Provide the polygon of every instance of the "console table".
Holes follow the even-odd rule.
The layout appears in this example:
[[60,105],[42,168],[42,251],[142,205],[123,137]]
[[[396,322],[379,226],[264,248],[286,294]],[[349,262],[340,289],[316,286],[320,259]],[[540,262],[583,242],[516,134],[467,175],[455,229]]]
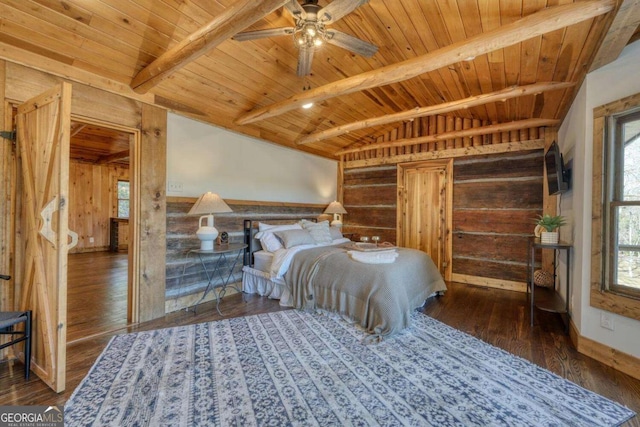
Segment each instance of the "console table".
[[[529,241],[529,253],[528,266],[529,276],[527,282],[527,297],[530,291],[530,322],[532,327],[534,322],[534,309],[537,308],[544,311],[559,313],[565,321],[565,333],[569,333],[570,313],[569,307],[570,293],[570,275],[571,265],[570,261],[572,244],[565,242],[561,242],[554,244],[541,243],[539,238],[531,238]],[[554,283],[553,288],[537,288],[534,282],[535,264],[535,255],[536,249],[549,250],[554,250],[553,275]],[[567,255],[566,282],[566,295],[564,302],[558,293],[557,274],[557,257],[558,251],[565,251]]]

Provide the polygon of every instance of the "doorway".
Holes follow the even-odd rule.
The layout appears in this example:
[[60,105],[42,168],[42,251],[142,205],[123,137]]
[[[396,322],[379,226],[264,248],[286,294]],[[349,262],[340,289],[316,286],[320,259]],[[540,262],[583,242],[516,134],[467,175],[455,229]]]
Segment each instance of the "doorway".
[[133,211],[132,187],[133,175],[131,155],[134,151],[136,136],[135,132],[106,124],[72,117],[70,135],[69,192],[69,228],[78,234],[78,245],[69,252],[68,261],[67,342],[71,343],[94,336],[124,328],[133,322],[130,297],[132,295],[129,260],[133,255],[133,245],[129,245],[129,213]]
[[438,268],[445,280],[451,280],[452,264],[452,212],[453,190],[453,159],[403,164],[398,165],[398,196],[397,235],[398,245],[423,251],[430,256]]

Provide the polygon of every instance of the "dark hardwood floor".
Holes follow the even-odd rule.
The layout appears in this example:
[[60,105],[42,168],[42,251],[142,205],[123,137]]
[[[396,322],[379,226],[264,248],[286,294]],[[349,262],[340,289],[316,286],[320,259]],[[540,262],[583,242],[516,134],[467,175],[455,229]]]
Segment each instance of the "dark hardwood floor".
[[68,282],[67,293],[68,297],[67,326],[67,339],[68,343],[96,335],[120,329],[127,326],[128,257],[127,252],[95,252],[91,253],[70,254],[68,258]]
[[[577,352],[571,345],[559,317],[550,313],[537,312],[535,325],[530,328],[526,295],[519,293],[451,283],[445,296],[429,300],[421,310],[425,314],[548,369],[582,386],[619,402],[640,413],[640,381],[621,373]],[[130,331],[148,330],[208,321],[214,321],[222,318],[215,309],[215,304],[210,302],[198,306],[197,313],[181,311],[170,313],[163,318],[137,325],[125,326],[117,330],[70,343],[67,349],[67,390],[60,394],[53,393],[34,374],[28,382],[23,379],[23,366],[18,362],[5,362],[0,364],[0,405],[41,405],[64,404],[114,334]],[[220,308],[227,318],[281,310],[277,301],[255,296],[245,296],[246,303],[238,294],[224,298]],[[103,304],[78,292],[85,303],[84,308],[87,312],[93,312],[92,304]],[[640,426],[640,421],[637,416],[624,426]]]

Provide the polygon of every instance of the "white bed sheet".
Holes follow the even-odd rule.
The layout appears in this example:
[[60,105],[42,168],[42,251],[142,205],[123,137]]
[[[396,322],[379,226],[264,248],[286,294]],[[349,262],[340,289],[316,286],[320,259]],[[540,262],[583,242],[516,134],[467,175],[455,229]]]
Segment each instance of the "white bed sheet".
[[283,278],[277,279],[271,279],[269,273],[247,266],[243,267],[243,277],[242,281],[243,285],[243,293],[256,294],[267,297],[271,299],[276,299],[280,300],[279,305],[288,307],[292,306],[291,295]]
[[264,272],[269,273],[273,261],[274,255],[273,253],[264,250],[260,250],[253,253],[254,264],[252,268]]
[[302,250],[320,246],[338,245],[351,241],[345,237],[340,239],[335,239],[330,245],[302,245],[287,249],[280,249],[271,253],[263,250],[254,252],[254,267],[247,266],[243,267],[243,292],[253,294],[258,294],[273,299],[280,299],[279,305],[289,307],[293,306],[293,300],[291,292],[289,288],[286,284],[283,276],[288,270],[295,254]]

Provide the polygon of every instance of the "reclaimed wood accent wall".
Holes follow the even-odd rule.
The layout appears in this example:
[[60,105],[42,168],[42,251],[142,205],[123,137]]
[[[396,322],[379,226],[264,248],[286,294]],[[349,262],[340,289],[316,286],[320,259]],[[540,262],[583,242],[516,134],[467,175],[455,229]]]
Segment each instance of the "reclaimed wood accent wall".
[[[68,252],[73,253],[104,251],[109,249],[110,234],[109,236],[110,218],[117,215],[117,205],[116,184],[118,180],[129,180],[129,168],[121,165],[98,165],[75,161],[71,161],[69,173],[69,228],[78,234],[78,245]],[[119,242],[128,241],[128,226],[121,228]]]
[[397,166],[393,166],[382,166],[367,168],[346,169],[343,174],[343,204],[348,213],[343,216],[343,233],[353,233],[352,240],[358,240],[362,236],[370,237],[376,235],[380,236],[382,240],[396,244],[397,183]]
[[[195,234],[198,227],[198,216],[186,215],[198,198],[182,197],[169,197],[167,204],[166,243],[166,312],[175,311],[193,304],[201,297],[207,285],[207,278],[197,256],[188,256],[189,250],[200,248],[200,242]],[[245,218],[267,222],[274,218],[291,218],[291,222],[304,218],[316,218],[322,215],[327,205],[289,203],[224,200],[234,212],[214,216],[215,226],[220,232],[225,231],[230,234],[230,242],[243,243],[243,226]],[[234,278],[241,282],[242,257],[234,271]],[[205,263],[209,271],[213,271],[214,259],[205,259]],[[218,286],[221,282],[220,277],[213,277],[213,284]],[[215,300],[215,296],[211,291],[205,300]],[[229,258],[225,267],[230,268],[233,259]]]
[[527,277],[527,240],[533,233],[535,216],[542,212],[543,194],[543,166],[544,158],[542,149],[528,152],[511,153],[455,159],[454,165],[453,234],[453,280],[472,283],[476,281],[471,277],[478,276],[500,280],[506,288],[510,282],[525,282]]
[[[354,240],[364,236],[380,235],[386,241],[396,243],[397,190],[397,164],[454,157],[453,212],[453,280],[463,282],[523,291],[527,275],[527,237],[533,234],[533,218],[542,211],[544,194],[543,185],[543,162],[545,128],[534,128],[525,130],[402,147],[392,147],[342,155],[342,201],[348,213],[344,217],[344,233],[353,233]],[[475,127],[484,124],[479,121],[467,121],[449,117],[438,116],[408,122],[378,138],[382,141],[392,141],[412,136],[438,133],[467,126]]]

